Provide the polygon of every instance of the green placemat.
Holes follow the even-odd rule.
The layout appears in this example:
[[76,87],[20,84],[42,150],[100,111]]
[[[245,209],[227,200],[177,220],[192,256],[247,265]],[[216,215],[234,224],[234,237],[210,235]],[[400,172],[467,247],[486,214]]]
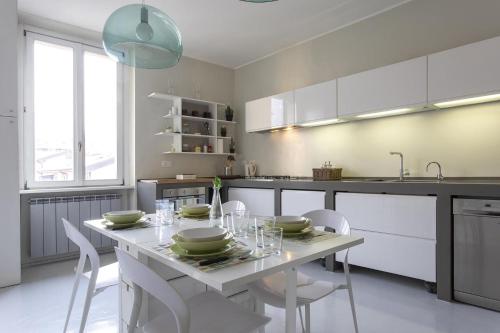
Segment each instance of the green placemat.
[[151,244],[150,248],[155,251],[165,255],[174,257],[179,260],[194,267],[203,272],[208,272],[220,269],[237,265],[243,263],[260,259],[270,255],[259,251],[254,251],[247,247],[244,243],[236,241],[235,249],[220,257],[195,258],[181,257],[174,253],[170,248],[170,244]]
[[301,236],[297,236],[288,238],[287,237],[283,238],[285,241],[289,242],[305,244],[312,244],[326,240],[338,237],[339,235],[334,233],[325,231],[318,230],[314,230],[309,233]]

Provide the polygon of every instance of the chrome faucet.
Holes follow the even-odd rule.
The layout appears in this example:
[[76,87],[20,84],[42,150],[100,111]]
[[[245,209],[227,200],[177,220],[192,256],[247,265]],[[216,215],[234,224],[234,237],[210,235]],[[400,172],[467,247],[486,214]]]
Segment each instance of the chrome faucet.
[[433,161],[432,161],[428,163],[426,167],[426,172],[429,172],[429,166],[433,164],[435,164],[438,168],[438,172],[437,177],[438,181],[440,181],[444,180],[444,178],[442,174],[442,168],[439,162]]
[[402,153],[400,152],[390,152],[390,155],[398,155],[400,158],[400,170],[399,181],[401,181],[401,182],[405,180],[405,176],[407,176],[410,174],[406,172],[405,173],[404,164],[404,158]]

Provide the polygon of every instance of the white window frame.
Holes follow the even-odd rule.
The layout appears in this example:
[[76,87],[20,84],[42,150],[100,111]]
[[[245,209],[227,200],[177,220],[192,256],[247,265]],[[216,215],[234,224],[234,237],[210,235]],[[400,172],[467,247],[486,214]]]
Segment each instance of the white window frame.
[[[117,179],[85,180],[85,140],[84,136],[85,130],[84,115],[83,60],[84,52],[88,51],[96,53],[105,54],[104,49],[94,46],[34,32],[26,32],[25,43],[24,100],[24,124],[23,128],[24,142],[23,150],[25,179],[27,188],[54,188],[117,185],[124,185],[124,100],[124,69],[122,64],[117,63]],[[35,40],[73,48],[73,55],[74,71],[73,75],[74,97],[73,113],[74,157],[74,179],[70,181],[34,181],[34,148],[34,77],[34,44]]]

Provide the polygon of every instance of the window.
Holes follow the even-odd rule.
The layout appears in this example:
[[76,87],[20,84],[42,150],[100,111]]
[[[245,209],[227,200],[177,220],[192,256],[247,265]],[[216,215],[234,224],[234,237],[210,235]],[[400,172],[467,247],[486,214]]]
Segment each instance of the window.
[[33,33],[26,33],[25,107],[26,105],[24,132],[24,158],[27,187],[54,187],[117,184],[123,184],[122,167],[122,143],[123,139],[122,110],[122,66],[111,59],[99,48]]

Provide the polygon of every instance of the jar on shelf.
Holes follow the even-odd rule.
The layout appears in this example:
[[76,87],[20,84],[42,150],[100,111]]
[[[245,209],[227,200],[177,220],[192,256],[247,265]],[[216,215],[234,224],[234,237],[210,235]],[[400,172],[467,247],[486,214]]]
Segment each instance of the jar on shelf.
[[227,133],[227,128],[225,126],[221,126],[220,133],[221,137],[226,137]]

